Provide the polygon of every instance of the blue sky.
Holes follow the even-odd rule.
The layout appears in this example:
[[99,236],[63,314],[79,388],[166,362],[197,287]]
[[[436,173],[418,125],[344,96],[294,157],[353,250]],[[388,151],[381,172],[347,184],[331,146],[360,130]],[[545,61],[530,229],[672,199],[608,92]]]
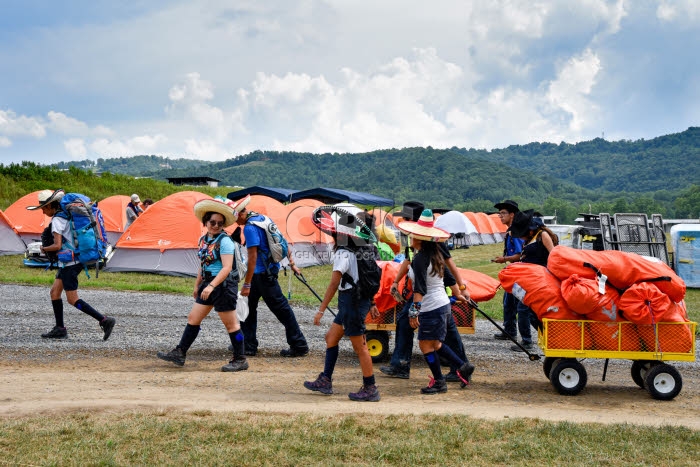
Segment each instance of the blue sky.
[[360,152],[413,146],[495,148],[534,141],[575,142],[605,135],[608,140],[651,138],[700,125],[700,62],[696,46],[700,43],[700,1],[507,0],[469,1],[358,0],[174,1],[70,1],[6,0],[0,3],[0,164],[28,160],[44,163],[148,154],[220,161],[259,149],[319,152]]

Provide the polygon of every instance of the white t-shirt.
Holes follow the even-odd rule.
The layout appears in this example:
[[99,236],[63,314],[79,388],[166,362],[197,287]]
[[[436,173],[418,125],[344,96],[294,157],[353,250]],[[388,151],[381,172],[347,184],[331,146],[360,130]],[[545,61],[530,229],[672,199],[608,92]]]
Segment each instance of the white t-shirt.
[[425,277],[425,284],[426,292],[422,297],[421,312],[425,312],[433,310],[449,304],[450,300],[445,290],[444,281],[442,277],[433,274],[432,264],[424,258],[424,262],[418,261],[421,264],[416,264],[416,257],[414,257],[414,261],[411,266],[408,273],[409,278],[416,288],[416,271],[413,270],[414,266],[420,267],[424,267],[427,261],[427,273]]
[[[357,260],[354,253],[344,249],[337,249],[333,254],[333,271],[339,271],[341,274],[348,273],[355,283],[356,285],[359,281],[359,277],[358,273]],[[344,285],[342,279],[338,289],[340,291],[352,289],[352,285],[349,282]]]
[[[52,218],[51,224],[52,228],[52,232],[60,234],[63,238],[63,243],[62,250],[73,246],[71,233],[70,226],[67,219],[62,217],[56,216]],[[69,266],[78,263],[74,261],[73,262],[61,263],[65,266]]]

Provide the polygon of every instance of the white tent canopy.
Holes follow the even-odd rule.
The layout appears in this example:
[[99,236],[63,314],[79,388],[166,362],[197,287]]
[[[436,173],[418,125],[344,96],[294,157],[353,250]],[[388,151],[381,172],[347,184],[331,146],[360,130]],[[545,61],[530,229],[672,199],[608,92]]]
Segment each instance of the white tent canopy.
[[469,219],[461,212],[453,210],[439,216],[435,221],[435,226],[444,230],[452,234],[455,239],[463,238],[468,245],[478,243],[472,241],[473,236],[479,237],[478,231]]

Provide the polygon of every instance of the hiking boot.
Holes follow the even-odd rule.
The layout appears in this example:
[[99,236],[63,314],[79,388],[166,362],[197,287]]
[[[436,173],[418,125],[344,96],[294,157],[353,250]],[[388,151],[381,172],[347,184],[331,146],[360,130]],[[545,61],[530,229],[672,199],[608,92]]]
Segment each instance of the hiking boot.
[[108,340],[112,332],[114,326],[116,322],[115,318],[109,317],[105,317],[100,323],[100,327],[101,327],[104,333],[103,340],[104,341]]
[[456,371],[450,371],[450,372],[446,374],[444,378],[446,382],[460,382],[462,381]]
[[494,334],[494,339],[499,340],[511,340],[511,336],[508,334],[501,332]]
[[247,370],[249,368],[249,364],[245,358],[240,358],[238,359],[233,359],[226,365],[222,366],[221,371],[224,372],[234,372]]
[[290,349],[285,349],[280,352],[280,356],[291,358],[307,356],[309,352],[308,348],[302,349],[288,348]]
[[421,393],[430,395],[440,393],[446,393],[448,389],[445,379],[440,380],[436,380],[432,377],[431,377],[427,387],[421,388]]
[[471,377],[475,369],[474,365],[466,361],[456,372],[462,384],[461,387],[463,388],[471,382]]
[[171,362],[179,366],[184,366],[186,355],[179,346],[168,352],[158,352],[157,357],[163,360]]
[[409,379],[410,375],[410,369],[407,367],[397,367],[389,365],[380,367],[380,372],[388,376],[401,379]]
[[376,385],[371,385],[369,386],[363,385],[358,392],[348,394],[349,399],[356,401],[362,401],[375,402],[380,400],[380,395]]
[[60,339],[67,339],[67,331],[65,327],[54,326],[51,330],[45,333],[41,334],[41,338]]
[[[533,352],[537,349],[534,343],[529,343],[521,342],[522,347],[527,351],[529,352]],[[523,352],[523,348],[522,350],[518,345],[514,344],[509,348],[513,351],[519,352]]]
[[326,395],[330,395],[333,394],[332,385],[331,379],[321,372],[314,382],[308,381],[304,381],[304,387],[312,391],[319,392]]

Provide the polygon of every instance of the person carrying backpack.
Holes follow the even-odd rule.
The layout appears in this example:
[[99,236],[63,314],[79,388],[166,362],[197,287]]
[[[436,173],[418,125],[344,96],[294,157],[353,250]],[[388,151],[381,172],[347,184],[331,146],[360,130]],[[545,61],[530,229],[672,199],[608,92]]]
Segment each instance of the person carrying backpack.
[[234,372],[247,370],[249,365],[244,354],[244,338],[236,312],[238,293],[238,279],[235,273],[234,242],[223,229],[235,223],[236,215],[228,205],[215,199],[204,199],[194,204],[194,214],[207,229],[206,234],[200,238],[198,253],[201,267],[199,269],[193,292],[195,302],[188,316],[187,323],[179,344],[169,352],[158,352],[156,357],[180,366],[184,365],[187,352],[198,336],[202,322],[212,309],[216,310],[229,335],[233,357],[229,363],[220,369],[224,372]]
[[[261,297],[270,310],[284,327],[287,341],[289,348],[281,350],[280,355],[284,357],[302,357],[308,354],[309,348],[292,309],[283,293],[278,281],[279,259],[273,258],[273,248],[281,245],[270,245],[268,238],[268,232],[260,225],[266,225],[279,234],[273,223],[265,216],[245,209],[250,200],[250,195],[231,206],[237,214],[236,223],[243,228],[248,257],[247,270],[242,286],[241,295],[248,297],[249,315],[241,327],[245,338],[245,354],[249,356],[256,356],[259,343],[257,339],[257,307]],[[300,270],[294,263],[291,253],[287,251],[290,266],[294,274],[299,274]]]
[[[380,395],[375,382],[371,357],[367,348],[365,320],[369,310],[375,318],[379,316],[373,297],[378,289],[381,276],[381,270],[376,274],[377,269],[372,242],[376,241],[372,232],[367,225],[354,215],[340,208],[332,206],[323,206],[316,209],[312,215],[312,221],[316,227],[333,237],[335,244],[333,255],[333,269],[330,282],[318,311],[314,317],[314,324],[318,326],[328,305],[338,290],[338,312],[325,337],[326,347],[324,368],[315,381],[304,381],[304,388],[327,395],[332,394],[332,378],[339,352],[338,344],[345,334],[349,339],[359,359],[363,382],[359,392],[347,394],[351,400],[376,402],[380,400]],[[363,279],[363,275],[372,276],[370,281]]]
[[[68,336],[64,321],[64,314],[62,296],[64,290],[69,304],[98,321],[103,333],[103,340],[106,341],[110,336],[116,322],[115,318],[105,316],[101,314],[78,296],[78,276],[86,267],[78,261],[61,261],[59,255],[58,269],[50,293],[55,320],[55,326],[49,331],[41,335],[42,338],[55,339],[64,339]],[[67,214],[62,211],[60,202],[65,194],[62,189],[54,190],[44,190],[38,193],[38,205],[26,207],[30,210],[41,209],[45,215],[52,218],[51,227],[53,234],[53,244],[48,246],[41,246],[41,252],[49,254],[68,249],[74,249],[71,227]]]

